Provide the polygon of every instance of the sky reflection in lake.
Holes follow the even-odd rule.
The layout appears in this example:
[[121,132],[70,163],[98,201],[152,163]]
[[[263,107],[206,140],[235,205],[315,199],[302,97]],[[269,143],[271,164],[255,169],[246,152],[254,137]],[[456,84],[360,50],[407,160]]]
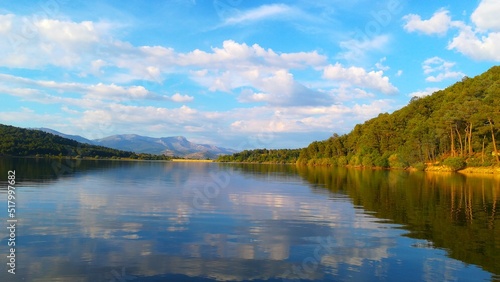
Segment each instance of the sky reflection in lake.
[[[4,160],[1,168],[14,166],[18,174],[18,215],[19,219],[17,273],[14,277],[4,271],[0,274],[0,281],[115,281],[121,279],[129,281],[295,281],[299,279],[303,281],[399,281],[490,280],[491,274],[478,268],[448,257],[445,249],[434,248],[430,240],[402,236],[408,233],[404,225],[378,217],[358,206],[346,191],[332,191],[331,183],[307,179],[312,174],[289,166],[246,166],[209,163],[114,162],[77,165],[72,173],[56,176],[48,180],[36,174],[36,170],[25,172],[26,167],[48,165],[43,163],[9,163]],[[6,250],[6,236],[4,232],[1,243]],[[5,222],[6,213],[1,213],[1,219]],[[37,185],[37,177],[44,180]]]

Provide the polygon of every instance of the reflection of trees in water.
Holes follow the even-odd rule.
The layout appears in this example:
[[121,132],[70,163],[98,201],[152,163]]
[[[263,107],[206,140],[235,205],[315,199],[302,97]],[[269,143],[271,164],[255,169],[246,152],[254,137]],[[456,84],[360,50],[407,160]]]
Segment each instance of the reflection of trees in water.
[[498,191],[500,191],[500,178],[496,176],[467,176],[455,173],[432,173],[397,171],[376,171],[359,169],[299,167],[298,173],[311,183],[325,185],[330,192],[341,193],[347,193],[355,205],[360,205],[367,211],[375,211],[374,215],[380,218],[389,219],[399,224],[403,224],[409,232],[408,236],[413,238],[431,240],[435,247],[447,249],[451,256],[462,261],[479,265],[494,273],[500,273],[500,222],[496,212]]
[[[78,169],[68,181],[54,181],[52,187],[71,187],[57,200],[59,204],[25,211],[24,232],[35,239],[23,246],[23,251],[30,257],[23,257],[23,262],[33,272],[48,279],[69,276],[82,279],[93,274],[98,282],[105,275],[126,266],[128,274],[146,279],[159,278],[168,273],[197,277],[210,277],[217,280],[262,280],[285,278],[288,270],[302,266],[302,257],[297,258],[297,249],[307,255],[312,256],[320,238],[332,237],[336,247],[335,252],[323,251],[317,262],[322,264],[314,271],[303,272],[303,279],[322,279],[322,268],[360,267],[364,260],[380,261],[388,256],[388,250],[395,240],[385,241],[376,224],[365,218],[357,218],[354,213],[347,212],[352,208],[349,203],[333,204],[320,195],[311,195],[304,186],[299,186],[307,193],[298,195],[287,192],[290,185],[271,176],[271,182],[266,179],[276,169],[278,179],[303,182],[293,171],[293,166],[276,166],[236,167],[231,175],[231,188],[217,197],[217,205],[195,213],[190,206],[191,198],[184,196],[177,188],[210,180],[213,172],[220,171],[218,164],[198,164],[134,162],[128,163],[112,162],[106,169]],[[52,200],[54,193],[38,193],[30,202],[48,203]],[[351,236],[353,229],[373,235],[370,243]],[[54,214],[52,222],[41,221],[39,214]],[[254,173],[263,175],[257,178],[247,177]],[[228,208],[227,214],[221,215],[221,209]],[[232,171],[232,167],[223,167],[222,171]],[[312,188],[324,194],[326,189]],[[238,224],[225,222],[241,220]],[[81,260],[88,263],[82,268]],[[34,268],[49,270],[43,272]],[[44,259],[40,260],[40,252]]]
[[[412,237],[429,238],[438,246],[457,251],[453,256],[459,259],[471,253],[458,253],[466,242],[476,247],[477,233],[467,235],[468,229],[481,234],[480,240],[491,240],[491,234],[482,230],[484,224],[491,224],[490,232],[495,232],[496,190],[487,179],[482,182],[459,176],[455,177],[413,173],[332,168],[303,168],[286,165],[244,165],[137,162],[110,162],[96,161],[97,168],[81,163],[74,175],[86,175],[95,168],[100,187],[88,187],[85,183],[73,185],[66,202],[76,203],[75,214],[62,214],[55,209],[42,210],[57,215],[54,220],[65,226],[51,226],[46,222],[29,223],[27,213],[24,228],[26,234],[33,234],[50,243],[41,248],[40,243],[24,244],[23,252],[34,255],[22,259],[26,266],[53,271],[45,275],[59,277],[64,274],[85,277],[92,273],[106,275],[125,266],[128,274],[147,280],[164,278],[166,273],[231,281],[276,278],[284,278],[283,273],[302,265],[302,258],[297,260],[297,249],[307,256],[314,256],[314,250],[319,245],[316,239],[331,237],[335,251],[322,251],[317,263],[331,271],[347,268],[361,271],[369,262],[387,266],[383,261],[391,255],[390,250],[396,243],[373,217],[355,215],[349,202],[342,198],[348,195],[354,204],[375,212],[375,216],[389,219],[406,225]],[[177,188],[195,185],[203,185],[212,180],[211,172],[227,171],[231,178],[231,186],[216,197],[213,207],[195,212],[191,206],[191,198],[179,192]],[[289,182],[301,182],[296,172],[312,183],[311,188],[314,193],[296,194],[286,192],[293,190]],[[322,279],[323,268],[305,273],[304,279]],[[495,267],[496,249],[491,248],[485,259],[491,259],[490,268]],[[337,202],[327,201],[323,195],[332,192]],[[53,196],[40,193],[36,201],[41,202]],[[63,224],[77,218],[77,229]],[[473,257],[462,260],[481,265]],[[483,187],[483,193],[476,187],[479,182]],[[40,261],[37,257],[42,252],[45,259]],[[236,220],[252,223],[235,224]],[[228,209],[226,216],[219,208]],[[69,253],[68,246],[76,246]],[[89,263],[82,267],[81,260]],[[355,232],[364,236],[352,236]]]
[[284,181],[290,180],[297,181],[297,168],[295,165],[285,164],[263,164],[241,163],[228,164],[226,163],[219,163],[219,168],[227,168],[233,170],[233,171],[249,177],[261,179],[265,179],[279,181],[281,180]]
[[[104,160],[91,160],[73,159],[66,157],[60,158],[0,158],[0,171],[16,170],[19,180],[20,181],[35,182],[39,183],[45,180],[49,181],[64,177],[73,175],[76,173],[82,173],[92,171],[134,166],[135,162]],[[0,180],[6,180],[6,174],[0,174]]]

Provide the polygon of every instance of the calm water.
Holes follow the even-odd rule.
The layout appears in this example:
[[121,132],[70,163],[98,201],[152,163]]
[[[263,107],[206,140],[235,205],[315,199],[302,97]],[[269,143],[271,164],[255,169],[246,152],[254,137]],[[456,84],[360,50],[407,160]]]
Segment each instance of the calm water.
[[[24,159],[2,159],[0,163],[1,196],[4,208],[0,210],[2,226],[0,246],[1,259],[0,281],[488,281],[497,279],[500,272],[500,223],[496,205],[500,190],[500,179],[492,177],[466,177],[456,174],[437,174],[316,168],[298,168],[294,166],[248,165],[200,163],[83,161],[79,162]],[[16,199],[18,223],[16,229],[16,275],[7,273],[8,238],[6,181],[7,171],[16,169]]]

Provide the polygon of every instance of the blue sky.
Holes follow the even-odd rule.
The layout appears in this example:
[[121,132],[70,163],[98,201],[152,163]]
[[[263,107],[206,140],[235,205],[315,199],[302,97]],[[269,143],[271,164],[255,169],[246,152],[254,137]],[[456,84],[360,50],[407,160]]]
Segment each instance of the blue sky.
[[110,1],[37,0],[33,1],[3,1],[0,9],[0,123],[23,127],[47,127],[69,134],[78,134],[90,139],[132,133],[155,137],[183,135],[192,141],[240,149],[264,148],[295,148],[307,146],[312,141],[326,139],[334,133],[348,133],[355,125],[384,112],[391,112],[407,104],[412,97],[427,95],[461,80],[466,75],[472,78],[500,62],[500,3],[495,0],[467,1],[406,1],[394,0],[266,1],[232,0]]

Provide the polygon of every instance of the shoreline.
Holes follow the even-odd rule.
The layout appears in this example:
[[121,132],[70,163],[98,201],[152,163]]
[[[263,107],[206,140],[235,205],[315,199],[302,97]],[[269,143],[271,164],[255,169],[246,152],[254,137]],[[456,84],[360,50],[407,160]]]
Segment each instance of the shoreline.
[[486,174],[495,175],[500,174],[500,167],[493,166],[485,167],[466,167],[466,168],[455,171],[448,167],[444,166],[430,166],[425,168],[426,173],[427,172],[454,172],[468,175],[473,174]]
[[[175,162],[200,163],[238,164],[254,164],[277,165],[301,165],[296,163],[261,162],[222,162],[210,159],[179,159],[157,160],[122,158],[97,158],[87,157],[79,158],[64,156],[61,157],[57,156],[46,157],[24,156],[10,156],[2,155],[0,158],[26,158],[41,159],[45,158],[50,159],[65,159],[69,158],[73,160],[92,160],[96,161],[100,160],[107,161],[140,161]],[[345,168],[365,169],[378,170],[402,170],[412,172],[420,171],[427,172],[443,172],[448,173],[453,172],[468,175],[500,175],[500,166],[478,167],[467,167],[461,170],[455,171],[448,167],[444,166],[428,166],[423,170],[410,167],[404,169],[399,168],[371,167],[344,165]],[[315,165],[311,167],[329,167],[332,165]],[[305,166],[310,166],[306,164]]]
[[500,175],[500,167],[469,167],[458,171],[458,173],[467,174],[483,174]]
[[[467,167],[461,170],[455,171],[448,167],[444,166],[428,166],[423,169],[417,169],[413,167],[403,168],[370,167],[346,165],[341,167],[359,169],[384,170],[397,171],[397,170],[401,171],[418,172],[418,171],[425,172],[444,172],[449,173],[451,172],[465,174],[481,174],[500,175],[500,167],[495,166],[483,167]],[[263,164],[286,165],[300,165],[302,164],[290,163],[261,162],[219,162],[215,160],[213,162],[219,163],[242,164]],[[315,165],[311,167],[329,167],[332,165]],[[304,166],[310,166],[305,164]]]

